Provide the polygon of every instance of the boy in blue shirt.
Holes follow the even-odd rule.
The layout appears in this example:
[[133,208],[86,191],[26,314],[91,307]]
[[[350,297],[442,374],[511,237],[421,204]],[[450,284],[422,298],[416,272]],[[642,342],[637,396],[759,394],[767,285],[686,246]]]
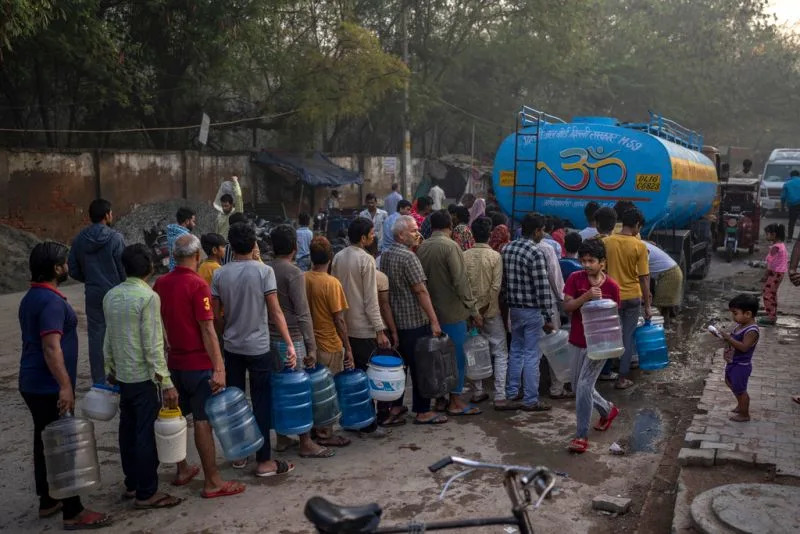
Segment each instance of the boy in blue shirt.
[[583,269],[578,258],[578,250],[583,240],[578,232],[570,232],[565,237],[565,257],[559,260],[560,267],[562,272],[563,279],[566,281],[572,273]]

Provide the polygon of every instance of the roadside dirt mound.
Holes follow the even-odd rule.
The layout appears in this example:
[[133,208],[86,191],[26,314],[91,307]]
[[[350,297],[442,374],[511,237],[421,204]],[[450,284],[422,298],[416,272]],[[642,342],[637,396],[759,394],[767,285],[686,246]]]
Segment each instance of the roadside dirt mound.
[[126,244],[144,243],[143,230],[149,229],[160,224],[164,229],[169,224],[174,223],[177,210],[181,207],[187,207],[195,211],[196,215],[197,225],[193,233],[199,237],[202,234],[214,231],[217,212],[209,203],[187,201],[178,199],[164,202],[138,205],[133,211],[114,222],[113,228],[123,234]]
[[0,223],[0,293],[8,293],[27,290],[30,281],[29,260],[30,253],[34,246],[41,241],[38,237],[32,234]]

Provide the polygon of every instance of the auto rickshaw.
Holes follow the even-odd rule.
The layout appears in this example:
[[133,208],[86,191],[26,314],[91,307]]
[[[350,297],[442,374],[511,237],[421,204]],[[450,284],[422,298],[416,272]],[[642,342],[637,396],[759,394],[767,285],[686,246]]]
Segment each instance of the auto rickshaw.
[[750,254],[754,253],[756,243],[759,237],[760,227],[760,209],[759,204],[760,182],[759,178],[741,178],[731,177],[726,181],[719,184],[720,191],[719,214],[715,244],[717,248],[723,247],[726,261],[731,262],[734,256],[741,250],[745,250]]

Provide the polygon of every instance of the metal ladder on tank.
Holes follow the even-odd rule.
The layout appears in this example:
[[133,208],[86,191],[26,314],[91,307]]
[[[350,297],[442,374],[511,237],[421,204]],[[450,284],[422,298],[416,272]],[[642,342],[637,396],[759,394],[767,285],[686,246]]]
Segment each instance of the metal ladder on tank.
[[[518,215],[520,219],[530,211],[518,209],[517,196],[528,196],[532,197],[531,207],[535,212],[538,187],[539,140],[542,126],[547,124],[547,120],[551,119],[558,122],[565,123],[562,119],[527,106],[523,106],[516,115],[515,132],[514,163],[514,171],[512,191],[512,199],[510,229],[513,237]],[[533,178],[531,182],[520,183],[520,167],[521,163],[531,163],[533,167]],[[535,144],[534,157],[530,159],[521,156],[520,143],[522,139],[523,145],[528,145],[528,138]],[[533,127],[527,131],[523,130]]]

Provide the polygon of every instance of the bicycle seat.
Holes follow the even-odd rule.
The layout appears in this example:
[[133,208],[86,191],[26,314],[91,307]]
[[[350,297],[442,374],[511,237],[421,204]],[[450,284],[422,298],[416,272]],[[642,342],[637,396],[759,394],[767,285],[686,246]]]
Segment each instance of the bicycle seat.
[[382,510],[378,504],[374,503],[361,506],[346,507],[337,505],[322,497],[316,496],[308,500],[305,507],[305,515],[317,528],[321,532],[327,534],[360,534],[374,532],[380,521]]

